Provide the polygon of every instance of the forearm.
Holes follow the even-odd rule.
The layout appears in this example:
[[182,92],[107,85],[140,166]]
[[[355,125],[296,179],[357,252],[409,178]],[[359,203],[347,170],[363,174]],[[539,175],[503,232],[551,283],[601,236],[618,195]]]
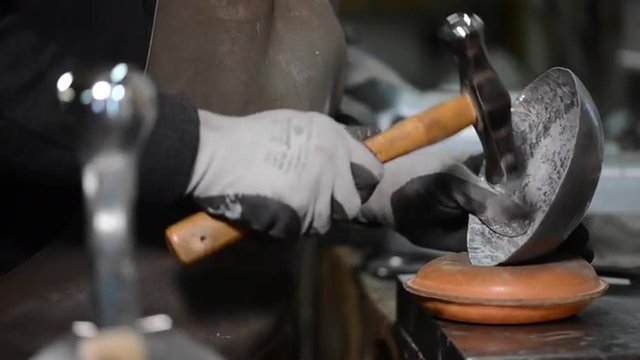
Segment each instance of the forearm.
[[192,172],[198,150],[200,121],[197,110],[191,103],[181,97],[163,94],[159,94],[159,115],[154,128],[147,141],[140,163],[140,196],[154,202],[171,202],[181,197],[185,194]]
[[[56,96],[56,81],[61,74],[76,67],[77,61],[63,53],[61,46],[28,26],[17,12],[0,19],[0,77],[0,163],[4,170],[29,178],[49,183],[78,184],[79,172],[74,150],[73,126],[61,114]],[[187,186],[198,145],[198,132],[199,122],[196,109],[183,99],[166,95],[159,95],[159,119],[149,138],[140,163],[140,180],[141,196],[153,201],[170,202],[183,194]]]

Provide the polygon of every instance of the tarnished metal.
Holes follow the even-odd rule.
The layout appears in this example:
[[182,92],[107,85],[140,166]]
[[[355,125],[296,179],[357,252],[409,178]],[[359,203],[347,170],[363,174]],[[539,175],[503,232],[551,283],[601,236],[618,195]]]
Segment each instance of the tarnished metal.
[[522,94],[514,103],[512,114],[515,144],[521,150],[525,167],[524,180],[521,187],[514,192],[513,196],[531,205],[534,210],[531,225],[524,234],[513,237],[504,236],[489,229],[474,216],[470,216],[467,238],[470,259],[473,264],[488,266],[506,263],[519,263],[545,254],[556,248],[575,228],[582,220],[589,206],[599,180],[603,159],[603,131],[597,109],[589,93],[577,77],[569,69],[555,68],[544,73],[523,90]]

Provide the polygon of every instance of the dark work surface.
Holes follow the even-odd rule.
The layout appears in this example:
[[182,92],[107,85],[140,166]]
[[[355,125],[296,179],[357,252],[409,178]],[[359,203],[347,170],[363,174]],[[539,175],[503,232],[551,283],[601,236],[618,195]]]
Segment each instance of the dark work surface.
[[415,345],[426,359],[640,359],[640,288],[637,284],[630,286],[612,285],[604,297],[597,300],[578,316],[563,320],[541,324],[510,326],[476,325],[437,320],[431,317],[409,293],[398,283],[397,302],[398,327],[411,338],[411,346]]
[[[291,246],[269,244],[247,240],[191,268],[181,268],[162,243],[156,246],[139,246],[137,251],[138,267],[144,315],[168,314],[173,318],[175,327],[187,333],[196,341],[219,352],[228,359],[293,359],[295,331],[292,312],[296,291],[291,266]],[[81,245],[56,242],[13,271],[0,277],[0,359],[25,359],[44,346],[69,332],[73,320],[92,320],[89,296],[89,257]]]

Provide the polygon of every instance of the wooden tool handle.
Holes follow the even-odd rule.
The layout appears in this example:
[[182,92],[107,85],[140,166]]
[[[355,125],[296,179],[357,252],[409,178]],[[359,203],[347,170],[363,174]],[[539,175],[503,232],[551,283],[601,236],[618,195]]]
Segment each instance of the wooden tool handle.
[[[386,162],[425,146],[432,144],[453,135],[476,122],[476,113],[471,99],[465,93],[450,100],[412,117],[403,120],[386,131],[367,139],[365,143],[376,155],[381,162]],[[166,239],[171,250],[183,265],[189,265],[219,250],[240,240],[243,236],[243,231],[232,226],[222,221],[214,219],[204,212],[199,212],[173,225],[166,230]]]
[[145,360],[149,359],[149,351],[145,342],[144,336],[133,329],[125,328],[111,328],[102,331],[93,337],[87,338],[80,338],[76,346],[76,354],[78,359],[83,360]]
[[472,101],[465,93],[412,117],[406,118],[385,131],[364,141],[365,145],[371,149],[379,160],[384,163],[423,147],[430,145],[453,135],[476,122],[476,113]]
[[167,229],[165,235],[169,247],[180,262],[185,265],[189,265],[238,241],[243,237],[244,233],[243,231],[229,224],[211,217],[206,212],[199,212],[174,224]]

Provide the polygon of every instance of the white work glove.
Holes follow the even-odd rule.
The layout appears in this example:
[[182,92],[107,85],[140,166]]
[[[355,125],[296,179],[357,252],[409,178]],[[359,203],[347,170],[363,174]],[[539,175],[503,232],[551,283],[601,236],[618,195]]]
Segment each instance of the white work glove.
[[356,216],[362,203],[372,192],[382,176],[383,167],[371,152],[347,132],[344,127],[326,116],[318,113],[289,110],[271,110],[244,117],[223,116],[200,110],[199,114],[201,126],[199,148],[195,165],[188,191],[210,215],[277,238],[290,238],[309,233],[323,233],[328,230],[332,219],[341,220],[351,219]]

